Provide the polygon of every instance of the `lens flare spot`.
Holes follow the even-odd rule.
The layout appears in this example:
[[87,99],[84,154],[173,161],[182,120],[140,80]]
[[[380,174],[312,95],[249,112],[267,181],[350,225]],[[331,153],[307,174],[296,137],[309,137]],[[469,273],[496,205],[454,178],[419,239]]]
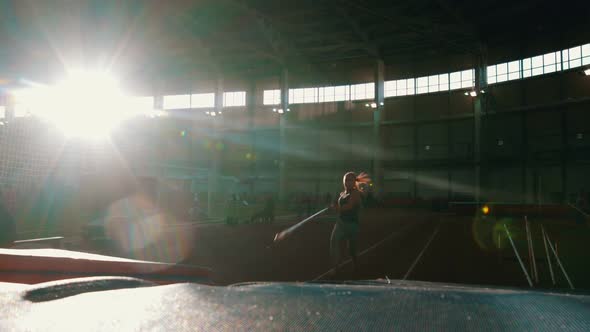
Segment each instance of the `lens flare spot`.
[[107,235],[111,240],[115,250],[127,257],[143,260],[171,263],[176,263],[186,260],[192,251],[194,243],[194,232],[188,227],[182,227],[174,217],[157,210],[152,202],[142,197],[129,197],[111,204],[108,215],[105,221],[105,230]]
[[209,150],[210,148],[211,150],[212,145],[211,141],[209,139],[205,139],[203,143],[204,148]]

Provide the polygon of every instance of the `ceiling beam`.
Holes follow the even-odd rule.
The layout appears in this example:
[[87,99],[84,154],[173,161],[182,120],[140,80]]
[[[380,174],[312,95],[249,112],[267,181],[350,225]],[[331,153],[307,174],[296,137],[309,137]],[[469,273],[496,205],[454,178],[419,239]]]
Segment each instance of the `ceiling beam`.
[[[428,30],[417,28],[413,25],[413,19],[399,15],[391,16],[386,13],[377,11],[362,5],[360,3],[347,0],[339,0],[343,3],[360,11],[364,12],[384,21],[406,30],[419,34],[434,42],[438,41],[432,31],[432,29]],[[457,44],[450,40],[441,40],[441,42],[451,45],[460,50],[471,54],[477,53],[475,49],[461,44]]]
[[276,58],[281,64],[285,64],[287,61],[286,59],[292,54],[299,54],[299,52],[288,42],[283,37],[274,27],[270,22],[270,19],[265,15],[255,8],[241,1],[235,0],[220,0],[225,3],[233,6],[241,10],[253,19],[259,31],[261,32]]
[[468,34],[480,40],[480,33],[478,27],[471,23],[467,21],[463,15],[455,8],[450,5],[447,0],[436,0],[436,2],[439,6],[445,12],[453,18]]
[[198,26],[199,18],[190,15],[185,11],[178,10],[175,16],[170,16],[167,22],[169,24],[179,31],[183,31],[183,35],[187,37],[188,43],[187,47],[183,50],[185,53],[192,54],[195,49],[200,50],[198,55],[205,58],[204,60],[212,66],[215,71],[219,71],[219,64],[214,55],[212,50],[195,31],[199,31]]
[[360,24],[350,13],[348,9],[344,6],[337,3],[334,7],[335,11],[342,17],[344,21],[351,29],[358,38],[362,44],[362,47],[367,51],[368,55],[377,58],[381,58],[381,53],[379,48],[376,43],[372,40],[367,32],[362,28]]
[[339,43],[335,44],[321,45],[307,47],[301,48],[307,52],[323,52],[339,50],[362,50],[366,46],[364,43],[356,42],[350,42],[346,43]]

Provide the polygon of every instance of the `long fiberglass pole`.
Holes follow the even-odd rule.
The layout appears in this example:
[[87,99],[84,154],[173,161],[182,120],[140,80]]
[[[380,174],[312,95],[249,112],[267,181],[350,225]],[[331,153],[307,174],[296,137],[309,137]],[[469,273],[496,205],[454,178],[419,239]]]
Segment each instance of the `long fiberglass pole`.
[[545,231],[544,232],[544,228],[541,224],[542,235],[547,259],[548,265],[550,272],[552,283],[555,286],[556,283],[554,274],[551,261],[550,254],[549,254],[547,242],[548,242]]
[[533,285],[529,275],[525,266],[518,252],[512,239],[508,229],[504,223],[504,228],[507,234],[509,240],[517,258],[524,273],[530,287],[533,287]]
[[528,242],[529,246],[529,252],[531,263],[531,273],[537,284],[539,281],[538,273],[536,264],[536,260],[533,242],[532,235],[532,227],[531,227],[527,216],[525,216],[525,221],[527,233]]
[[549,246],[555,257],[557,262],[569,285],[572,290],[575,289],[573,284],[570,279],[561,262],[561,261],[558,256],[556,251],[553,246],[553,245],[550,240],[547,233],[545,233]]

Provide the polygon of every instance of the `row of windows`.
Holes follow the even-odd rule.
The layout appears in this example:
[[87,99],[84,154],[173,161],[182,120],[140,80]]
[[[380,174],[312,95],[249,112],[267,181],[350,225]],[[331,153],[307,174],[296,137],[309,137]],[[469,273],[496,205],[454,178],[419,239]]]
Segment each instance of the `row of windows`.
[[[411,95],[466,88],[474,87],[474,69],[457,72],[416,78],[386,81],[384,88],[384,97],[390,97]],[[338,101],[371,100],[375,98],[375,83],[365,83],[361,84],[348,85],[312,88],[289,89],[289,104],[333,102]],[[265,90],[263,96],[263,105],[276,105],[281,103],[280,90]]]
[[[578,46],[529,58],[508,62],[487,67],[487,76],[488,84],[492,84],[550,73],[590,65],[590,43],[582,46]],[[386,81],[384,88],[384,97],[391,97],[412,95],[471,88],[475,87],[475,73],[474,68],[462,71],[414,78]],[[290,90],[289,104],[306,103],[315,103],[353,100],[374,99],[374,83],[328,87],[296,89]],[[275,105],[280,103],[280,90],[264,90],[263,105]],[[304,97],[304,92],[292,93],[294,91],[308,91],[309,98]]]
[[558,71],[566,70],[588,65],[590,65],[590,43],[582,46],[578,46],[563,50],[523,59],[499,64],[487,67],[488,84],[492,84],[551,73]]
[[442,91],[446,91],[465,88],[470,88],[474,86],[475,78],[475,74],[473,69],[472,69],[452,73],[448,73],[415,78],[387,81],[385,82],[384,93],[384,97],[391,97],[430,93]]
[[[215,106],[215,93],[197,93],[199,94],[168,95],[163,97],[163,109],[167,110],[174,109],[203,108],[211,108]],[[225,92],[223,95],[223,107],[231,107],[246,106],[246,93],[242,90],[237,92]]]
[[[492,84],[535,76],[590,65],[590,43],[554,52],[519,60],[493,65],[487,67],[487,76],[488,84]],[[474,68],[462,71],[412,78],[386,81],[384,88],[384,97],[393,97],[440,92],[460,89],[473,88],[475,84],[475,73]],[[371,100],[375,98],[375,83],[361,83],[361,84],[289,89],[289,104],[295,104],[333,102],[355,100]],[[163,109],[213,108],[215,104],[215,93],[198,93],[196,94],[168,95],[163,97]],[[223,93],[223,107],[238,107],[246,105],[246,92],[242,91]],[[149,110],[154,109],[154,97],[132,97],[127,99],[128,106],[134,109]],[[263,105],[278,105],[281,101],[281,90],[276,89],[263,91]],[[17,103],[15,107],[15,116],[24,116],[30,111],[25,103]],[[0,119],[4,118],[6,113],[4,107],[0,107]]]
[[[295,104],[331,102],[353,100],[365,100],[374,99],[375,87],[375,83],[363,83],[361,84],[336,86],[313,88],[303,88],[289,89],[289,104]],[[277,105],[281,103],[281,94],[279,89],[273,90],[265,90],[263,94],[263,105]]]
[[[562,50],[528,58],[490,66],[487,67],[487,76],[488,84],[492,84],[540,75],[590,65],[590,44]],[[475,73],[474,68],[462,71],[405,79],[386,81],[384,88],[384,97],[392,97],[412,95],[471,88],[475,87]],[[348,85],[289,89],[289,104],[297,104],[331,102],[355,100],[369,100],[375,98],[375,83],[370,83]],[[245,92],[225,92],[224,97],[224,106],[245,106]],[[281,93],[279,89],[263,91],[263,105],[278,105],[281,101]],[[189,101],[190,95],[185,95],[184,105],[189,107],[170,107],[174,108],[181,108],[214,107],[214,94],[200,94],[204,95],[210,95],[208,102],[196,106]],[[240,94],[236,98],[240,102],[228,103],[225,96],[229,94]],[[166,96],[163,108],[167,109]]]

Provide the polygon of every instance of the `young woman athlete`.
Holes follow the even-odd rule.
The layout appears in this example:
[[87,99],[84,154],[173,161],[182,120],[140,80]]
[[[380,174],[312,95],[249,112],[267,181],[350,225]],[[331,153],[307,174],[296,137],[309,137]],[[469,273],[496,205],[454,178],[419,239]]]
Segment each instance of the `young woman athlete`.
[[335,267],[340,263],[340,246],[342,241],[346,241],[348,245],[348,250],[352,260],[354,269],[356,270],[357,264],[357,241],[359,229],[359,218],[362,202],[363,188],[362,184],[366,184],[371,181],[369,177],[366,173],[361,173],[357,176],[354,172],[349,172],[344,175],[343,180],[344,191],[340,193],[337,203],[331,207],[338,213],[339,219],[334,227],[331,237],[330,244],[330,256]]

